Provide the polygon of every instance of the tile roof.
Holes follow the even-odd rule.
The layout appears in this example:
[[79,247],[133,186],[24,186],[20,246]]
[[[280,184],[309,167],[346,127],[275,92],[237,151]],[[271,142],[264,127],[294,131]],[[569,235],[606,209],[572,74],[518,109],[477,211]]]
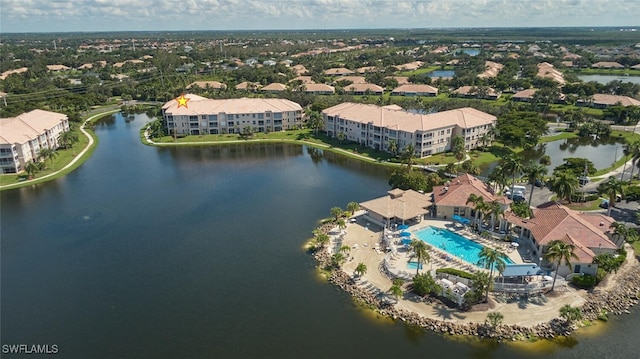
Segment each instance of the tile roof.
[[523,219],[510,212],[506,219],[510,222],[530,230],[537,243],[541,245],[545,245],[554,240],[562,239],[566,234],[570,235],[572,239],[577,241],[583,246],[590,248],[616,249],[617,247],[605,234],[611,230],[609,228],[614,219],[600,214],[591,214],[575,211],[555,202],[548,202],[534,209],[532,218],[528,219]]
[[490,186],[472,175],[467,174],[463,174],[451,180],[448,185],[434,186],[433,191],[434,201],[437,206],[444,206],[465,207],[476,208],[473,203],[466,203],[471,193],[482,197],[485,202],[491,202],[497,200],[505,204],[511,203],[511,201],[501,196],[493,194]]
[[219,113],[235,114],[244,113],[248,114],[253,113],[263,113],[269,111],[273,112],[294,111],[301,111],[302,109],[300,105],[294,102],[284,99],[247,98],[233,99],[209,99],[192,94],[184,94],[189,100],[186,107],[182,106],[178,108],[178,102],[174,99],[164,104],[162,108],[167,114],[174,115],[203,115]]
[[[473,95],[478,94],[479,88],[475,86],[463,86],[453,91],[453,93],[457,94],[466,95]],[[486,92],[487,96],[500,96],[500,93],[494,89],[490,87],[488,87]]]
[[6,144],[19,143],[21,144],[37,138],[44,130],[53,128],[61,122],[68,118],[67,115],[59,113],[36,109],[12,118],[4,118],[0,119],[0,143]]
[[408,220],[428,213],[428,208],[432,205],[428,195],[422,194],[413,190],[408,190],[404,191],[399,189],[395,189],[388,192],[389,195],[360,203],[361,207],[370,211],[378,214],[386,218],[391,218],[395,217],[401,219]]
[[379,86],[374,84],[362,83],[354,83],[345,87],[344,90],[348,92],[364,92],[368,90],[375,93],[376,92],[383,92],[384,90],[383,88]]
[[490,61],[485,61],[485,71],[477,76],[480,78],[489,78],[496,77],[500,71],[504,68],[504,65],[502,64]]
[[599,62],[592,64],[592,68],[624,68],[625,66],[617,62]]
[[349,81],[354,84],[362,84],[367,83],[365,77],[361,76],[344,76],[336,80],[336,82],[339,81]]
[[561,72],[554,68],[552,64],[545,62],[537,64],[538,70],[537,76],[543,78],[549,78],[561,84],[565,84],[564,76]]
[[225,89],[226,85],[223,83],[216,81],[195,81],[187,86],[186,89],[190,89],[195,86],[197,86],[203,89],[207,88],[207,86],[214,89]]
[[377,126],[391,128],[396,128],[400,130],[409,132],[422,131],[427,131],[454,126],[458,126],[465,129],[484,125],[491,125],[496,121],[496,117],[492,115],[469,107],[428,114],[418,114],[405,111],[395,110],[368,104],[362,104],[346,102],[323,110],[323,114],[330,116],[338,116],[345,119],[362,123],[371,123]]
[[592,101],[594,104],[613,105],[617,104],[618,102],[623,106],[640,106],[640,101],[630,97],[626,96],[615,95],[605,94],[594,94],[592,97]]
[[324,84],[306,83],[308,84],[304,84],[305,90],[305,92],[329,92],[333,93],[335,92],[335,88],[331,86]]
[[350,70],[346,68],[332,68],[324,71],[324,74],[330,76],[337,75],[341,76],[342,75],[354,74],[354,71]]
[[436,94],[438,93],[438,89],[429,85],[417,84],[405,84],[397,87],[398,88],[393,89],[393,93],[407,93],[405,92],[414,93],[431,93]]
[[265,86],[260,89],[262,91],[285,91],[287,90],[287,86],[281,83],[272,83],[270,84]]

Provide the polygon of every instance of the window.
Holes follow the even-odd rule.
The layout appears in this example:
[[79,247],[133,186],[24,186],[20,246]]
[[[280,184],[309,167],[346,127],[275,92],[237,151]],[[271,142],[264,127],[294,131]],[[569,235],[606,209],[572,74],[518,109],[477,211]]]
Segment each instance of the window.
[[237,119],[239,119],[239,114],[236,114],[235,117]]
[[217,115],[209,115],[209,120],[212,121],[217,121]]
[[283,117],[282,113],[274,113],[273,115],[274,119],[282,119]]
[[451,129],[447,129],[446,132],[448,134],[452,133],[451,132]]
[[198,120],[197,116],[189,116],[189,121],[198,121]]
[[209,126],[212,127],[218,127],[218,122],[210,122]]
[[264,119],[264,114],[263,113],[259,113],[258,115],[258,119]]

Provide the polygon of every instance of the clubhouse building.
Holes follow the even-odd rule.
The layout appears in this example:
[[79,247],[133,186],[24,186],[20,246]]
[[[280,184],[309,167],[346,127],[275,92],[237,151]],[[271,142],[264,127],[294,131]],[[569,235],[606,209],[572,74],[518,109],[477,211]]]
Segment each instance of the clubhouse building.
[[[501,240],[509,240],[518,243],[520,253],[524,261],[555,266],[556,263],[546,263],[543,258],[550,241],[559,240],[574,245],[574,252],[578,258],[571,260],[572,268],[562,265],[558,270],[559,275],[577,274],[582,273],[595,275],[598,266],[592,262],[597,255],[607,253],[614,254],[622,243],[614,243],[610,226],[614,221],[611,217],[598,213],[578,212],[556,202],[547,202],[533,209],[531,218],[520,218],[509,209],[510,200],[495,194],[490,186],[471,175],[465,174],[451,180],[443,186],[435,186],[433,190],[433,203],[435,216],[442,219],[465,218],[469,224],[479,219],[480,232],[487,232],[494,238]],[[486,224],[492,222],[492,214],[476,213],[475,204],[468,201],[470,194],[483,198],[484,203],[496,202],[499,204],[502,214],[493,217],[494,226],[493,230]]]
[[12,173],[18,173],[24,170],[26,163],[37,159],[41,149],[45,148],[58,149],[58,139],[61,133],[69,131],[70,129],[67,115],[59,113],[41,110],[37,109],[20,115],[16,117],[0,119],[0,167],[3,174]]
[[388,151],[390,142],[394,140],[399,151],[409,145],[413,145],[419,158],[451,150],[453,136],[461,136],[465,141],[465,149],[470,150],[482,145],[482,138],[490,139],[490,131],[496,124],[497,118],[492,115],[469,107],[429,114],[418,114],[406,111],[393,105],[381,107],[369,104],[343,103],[326,109],[322,112],[324,123],[324,129],[329,137],[335,137],[344,136],[345,140],[351,141],[373,149]]
[[184,97],[188,99],[185,105],[181,105],[174,99],[164,104],[162,108],[163,117],[168,133],[186,135],[217,134],[240,133],[248,127],[254,132],[273,132],[301,128],[303,124],[303,109],[299,104],[285,99],[247,98],[233,99],[210,99],[191,94],[185,94]]

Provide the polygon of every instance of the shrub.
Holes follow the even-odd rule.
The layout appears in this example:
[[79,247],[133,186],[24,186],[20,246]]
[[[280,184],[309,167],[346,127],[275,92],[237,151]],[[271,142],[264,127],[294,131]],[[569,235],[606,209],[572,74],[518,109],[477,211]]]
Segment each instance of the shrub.
[[463,278],[472,280],[474,278],[473,274],[468,272],[452,268],[438,268],[437,270],[436,268],[436,273],[441,273],[454,275]]
[[626,201],[640,201],[640,186],[630,186],[625,189],[625,197]]
[[433,294],[437,293],[441,291],[441,287],[438,285],[430,274],[429,272],[424,274],[419,274],[414,277],[413,282],[413,290],[417,295],[423,296],[429,294]]
[[577,286],[583,288],[590,288],[596,285],[596,277],[595,277],[591,275],[585,274],[583,275],[579,275],[575,276],[572,278],[572,282]]

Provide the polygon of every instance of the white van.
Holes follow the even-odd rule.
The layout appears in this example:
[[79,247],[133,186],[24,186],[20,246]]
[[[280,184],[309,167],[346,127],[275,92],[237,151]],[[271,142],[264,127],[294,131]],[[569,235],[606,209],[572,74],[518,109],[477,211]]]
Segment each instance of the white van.
[[513,186],[507,186],[505,189],[504,193],[506,196],[510,196],[512,191],[513,191],[514,194],[519,194],[523,195],[526,194],[526,187],[524,186],[515,185]]

